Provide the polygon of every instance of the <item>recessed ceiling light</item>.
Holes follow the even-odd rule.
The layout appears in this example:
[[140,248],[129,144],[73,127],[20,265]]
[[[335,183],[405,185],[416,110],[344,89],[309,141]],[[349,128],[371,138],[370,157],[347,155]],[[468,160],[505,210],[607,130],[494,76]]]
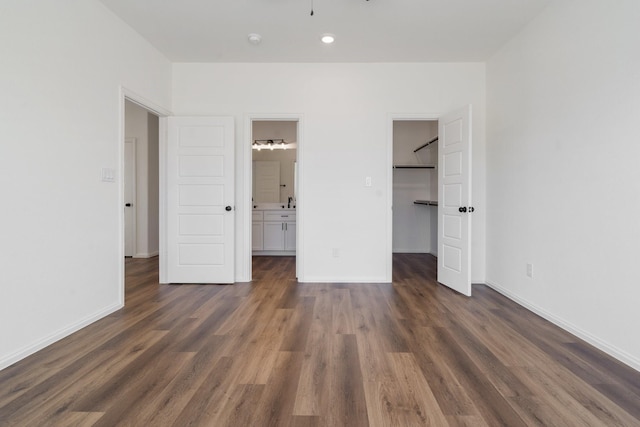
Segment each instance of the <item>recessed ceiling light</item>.
[[325,34],[321,36],[321,41],[326,44],[330,44],[334,42],[335,40],[335,36],[331,34]]
[[248,35],[248,40],[251,44],[258,45],[261,41],[261,35],[256,33],[252,33]]

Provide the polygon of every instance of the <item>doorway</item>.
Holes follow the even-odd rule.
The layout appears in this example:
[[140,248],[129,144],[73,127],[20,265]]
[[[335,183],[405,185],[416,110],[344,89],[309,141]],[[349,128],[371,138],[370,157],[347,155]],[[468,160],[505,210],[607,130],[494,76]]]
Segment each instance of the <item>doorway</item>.
[[147,266],[152,265],[156,270],[153,274],[157,274],[160,232],[160,205],[159,201],[160,167],[160,116],[159,109],[148,107],[122,88],[121,95],[122,108],[121,145],[121,160],[122,182],[121,195],[123,252],[124,258],[122,262],[122,297],[123,304],[131,283],[126,283],[126,272],[136,268],[143,260],[155,258],[155,262],[143,264]]
[[437,258],[438,184],[437,166],[438,160],[438,121],[431,119],[394,119],[392,123],[393,167],[393,204],[392,253],[412,253],[430,255]]
[[[471,187],[471,145],[472,141],[471,122],[471,104],[440,116],[392,116],[390,121],[388,154],[394,169],[388,184],[393,195],[388,229],[392,245],[387,264],[392,277],[393,273],[393,253],[402,251],[427,252],[437,257],[437,278],[438,282],[466,296],[471,296],[471,215],[476,209],[472,206]],[[404,233],[418,235],[418,245],[428,241],[427,245],[416,248],[402,238]],[[426,215],[428,224],[409,220],[420,218],[417,210],[420,206],[433,210]],[[424,170],[432,172],[426,176],[415,178],[409,174]],[[420,130],[423,126],[432,130],[428,132]]]
[[251,149],[251,257],[281,257],[283,261],[290,261],[293,256],[297,266],[299,217],[298,213],[299,161],[299,119],[275,119],[253,118],[250,123]]
[[125,118],[124,129],[125,133],[124,164],[124,191],[125,233],[125,256],[130,256],[134,258],[150,258],[158,255],[159,251],[159,117],[148,110],[128,100],[125,100]]

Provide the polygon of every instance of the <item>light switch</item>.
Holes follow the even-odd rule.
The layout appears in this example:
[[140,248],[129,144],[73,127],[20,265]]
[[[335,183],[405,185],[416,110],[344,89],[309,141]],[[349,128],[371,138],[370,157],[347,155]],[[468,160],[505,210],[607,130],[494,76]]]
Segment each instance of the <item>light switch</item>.
[[115,169],[111,168],[102,168],[102,181],[105,182],[115,182]]
[[367,187],[371,187],[372,185],[372,178],[370,176],[366,176],[368,177],[365,177],[365,186]]

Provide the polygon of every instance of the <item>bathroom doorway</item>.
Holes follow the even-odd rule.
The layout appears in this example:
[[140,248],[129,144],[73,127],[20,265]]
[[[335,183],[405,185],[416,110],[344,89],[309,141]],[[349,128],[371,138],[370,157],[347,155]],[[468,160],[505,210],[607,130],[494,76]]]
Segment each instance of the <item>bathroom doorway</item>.
[[298,202],[299,170],[298,166],[299,120],[279,119],[252,119],[251,124],[251,209],[251,257],[290,257],[296,257],[298,250]]

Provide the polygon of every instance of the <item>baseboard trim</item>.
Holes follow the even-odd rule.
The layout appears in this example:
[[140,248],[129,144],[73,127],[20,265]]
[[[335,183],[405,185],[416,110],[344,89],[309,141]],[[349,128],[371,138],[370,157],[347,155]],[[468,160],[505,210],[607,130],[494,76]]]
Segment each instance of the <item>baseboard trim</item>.
[[358,283],[369,284],[386,283],[390,283],[390,281],[383,278],[378,277],[350,278],[326,277],[314,276],[307,276],[303,279],[299,279],[300,283]]
[[637,358],[589,333],[559,317],[516,295],[494,282],[486,281],[486,285],[506,297],[559,327],[579,338],[585,341],[614,358],[640,372],[640,359]]
[[269,250],[265,251],[261,251],[255,250],[253,251],[252,252],[252,256],[291,256],[295,257],[296,255],[296,251],[271,251]]
[[116,303],[70,326],[60,330],[32,344],[27,346],[8,356],[0,360],[0,370],[4,369],[40,350],[64,338],[96,321],[101,319],[118,310],[125,306],[121,303]]
[[158,251],[153,251],[155,252],[147,253],[139,253],[134,255],[133,258],[141,258],[145,259],[160,255]]

